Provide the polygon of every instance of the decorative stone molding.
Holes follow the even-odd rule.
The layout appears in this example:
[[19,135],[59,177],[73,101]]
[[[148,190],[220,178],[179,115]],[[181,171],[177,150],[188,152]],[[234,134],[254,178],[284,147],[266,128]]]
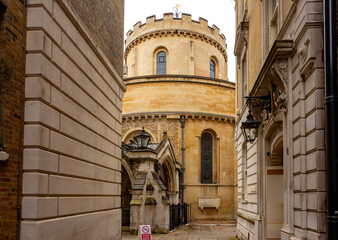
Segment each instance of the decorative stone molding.
[[221,121],[230,123],[234,123],[235,122],[235,118],[234,116],[224,115],[219,115],[204,113],[195,113],[175,112],[163,112],[159,113],[142,113],[126,114],[122,115],[122,122],[127,121],[125,122],[134,121],[140,121],[143,119],[148,120],[152,119],[153,120],[156,118],[160,119],[164,118],[169,119],[180,119],[176,116],[184,115],[186,120],[202,120],[209,121],[207,120],[216,121]]
[[[260,90],[264,88],[269,88],[271,84],[271,74],[275,74],[279,78],[284,89],[287,88],[283,86],[288,82],[287,70],[288,71],[287,59],[291,56],[294,51],[293,40],[276,40],[269,53],[258,76],[252,89],[251,94],[253,96],[257,95],[258,91],[260,95],[264,95]],[[274,68],[274,70],[271,69]]]
[[300,73],[304,78],[306,80],[311,73],[314,67],[316,58],[313,54],[309,53],[310,44],[310,40],[308,39],[304,42],[303,46],[300,47],[298,51],[298,57],[300,69]]
[[180,82],[199,83],[211,85],[216,85],[222,87],[226,87],[230,88],[235,89],[235,83],[230,81],[221,79],[205,77],[198,76],[184,75],[167,74],[167,75],[160,76],[162,75],[150,75],[140,76],[134,77],[124,78],[124,83],[127,85],[144,83],[157,82]]
[[287,103],[288,89],[288,64],[287,60],[277,60],[271,67],[273,76],[276,76],[276,84],[280,86],[278,87],[282,87],[282,91],[280,95],[278,96],[276,100],[279,104],[277,105],[284,107],[285,107],[285,103]]
[[276,129],[272,134],[270,140],[270,142],[273,142],[276,137],[279,133],[283,131],[283,125],[282,125]]
[[237,62],[239,65],[240,55],[244,47],[246,47],[248,41],[249,23],[250,22],[241,22],[238,27],[237,29],[235,45],[234,53],[237,58]]
[[250,222],[255,223],[255,220],[257,220],[249,216],[239,212],[237,212],[237,214],[238,216],[247,220]]

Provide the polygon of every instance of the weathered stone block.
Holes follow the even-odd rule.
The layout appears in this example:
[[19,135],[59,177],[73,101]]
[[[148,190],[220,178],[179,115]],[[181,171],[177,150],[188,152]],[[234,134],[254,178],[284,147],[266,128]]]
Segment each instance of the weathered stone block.
[[25,149],[24,152],[23,157],[24,155],[23,168],[25,170],[41,170],[51,172],[58,172],[58,161],[59,157],[57,154],[49,152],[44,150],[38,149],[34,149],[28,148],[30,149]]
[[50,81],[54,84],[59,87],[60,85],[60,70],[55,66],[46,58],[43,55],[39,54],[27,54],[26,57],[26,73],[29,74],[40,74],[44,76]]
[[50,102],[50,84],[46,81],[43,79],[39,77],[27,77],[25,83],[25,97],[28,98],[40,98],[48,102]]
[[45,104],[39,101],[26,101],[25,104],[25,121],[28,122],[40,122],[45,124],[53,128],[58,129],[59,129],[59,113]]
[[61,30],[53,20],[49,14],[47,13],[43,7],[31,7],[27,9],[27,27],[30,28],[40,28],[45,30],[53,39],[55,41],[60,45],[61,45]]
[[23,197],[22,202],[22,207],[23,209],[22,214],[22,218],[25,219],[37,219],[53,217],[57,216],[57,198],[55,197]]
[[77,176],[81,177],[94,179],[115,182],[115,176],[118,172],[115,171],[110,169],[105,168],[95,165],[91,164],[64,156],[60,156],[59,171],[59,172],[64,174]]
[[25,125],[24,129],[25,133],[24,138],[24,145],[27,146],[38,146],[49,147],[49,129],[39,125]]
[[32,31],[27,31],[27,44],[26,42],[27,47],[27,51],[41,51],[45,53],[50,59],[51,57],[52,43],[50,39],[43,31],[39,30],[30,30]]
[[82,179],[67,177],[53,175],[49,175],[49,185],[48,190],[49,194],[75,195],[119,195],[118,189],[118,185],[114,183],[111,183],[96,181]]
[[25,194],[47,194],[48,192],[48,176],[47,174],[37,173],[23,173],[23,182],[22,193]]

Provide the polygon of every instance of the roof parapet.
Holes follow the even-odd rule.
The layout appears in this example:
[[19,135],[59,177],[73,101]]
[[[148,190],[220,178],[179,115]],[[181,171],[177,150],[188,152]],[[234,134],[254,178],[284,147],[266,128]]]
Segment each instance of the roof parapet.
[[156,18],[155,15],[153,15],[146,18],[146,23],[149,24],[155,22]]
[[208,27],[208,20],[205,19],[201,17],[200,18],[199,16],[198,21],[202,26]]
[[192,17],[191,14],[183,13],[182,14],[182,19],[185,21],[191,21]]
[[226,48],[225,38],[224,34],[220,34],[220,29],[216,25],[208,26],[208,20],[201,17],[198,18],[198,21],[192,19],[191,14],[186,13],[182,13],[181,18],[174,18],[174,13],[164,13],[162,19],[156,19],[155,15],[150,16],[146,18],[146,23],[142,24],[141,21],[137,22],[133,27],[133,31],[129,30],[126,35],[127,37],[125,42],[127,46],[136,39],[142,36],[148,35],[151,36],[157,36],[159,31],[162,30],[170,32],[175,32],[179,34],[183,34],[189,32],[191,37],[194,31],[197,35],[195,36],[204,36],[203,39],[207,37],[217,42]]

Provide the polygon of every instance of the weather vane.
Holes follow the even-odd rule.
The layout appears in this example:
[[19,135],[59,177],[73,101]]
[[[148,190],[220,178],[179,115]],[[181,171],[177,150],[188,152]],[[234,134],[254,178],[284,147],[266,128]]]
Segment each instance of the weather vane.
[[173,7],[174,11],[174,16],[175,18],[179,18],[180,14],[180,12],[178,12],[178,8],[182,6],[178,4],[177,3],[175,7]]

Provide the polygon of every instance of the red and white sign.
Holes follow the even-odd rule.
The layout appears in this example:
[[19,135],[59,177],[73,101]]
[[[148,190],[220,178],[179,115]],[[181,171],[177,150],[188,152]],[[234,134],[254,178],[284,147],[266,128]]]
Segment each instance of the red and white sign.
[[150,225],[140,225],[140,229],[139,230],[141,231],[139,231],[141,235],[141,240],[151,240],[151,229]]

